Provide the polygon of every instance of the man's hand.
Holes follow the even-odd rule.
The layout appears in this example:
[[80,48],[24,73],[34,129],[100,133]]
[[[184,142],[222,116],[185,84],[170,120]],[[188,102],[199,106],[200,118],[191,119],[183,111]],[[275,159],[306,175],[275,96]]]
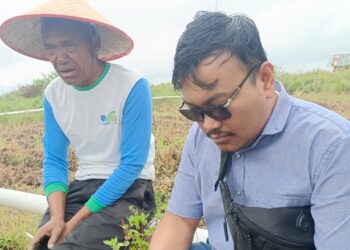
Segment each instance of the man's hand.
[[64,238],[76,227],[72,225],[71,221],[70,221],[66,223],[63,231],[61,235],[56,244],[60,244],[64,239]]
[[66,225],[64,221],[62,220],[58,220],[52,219],[47,223],[39,228],[36,234],[32,240],[29,246],[29,250],[36,250],[38,247],[40,242],[45,236],[49,237],[48,246],[49,249],[53,248],[53,247],[63,239],[62,237],[65,231]]
[[83,220],[91,215],[88,209],[84,206],[78,213],[73,216],[73,218],[66,223],[62,220],[54,220],[52,219],[46,224],[40,228],[39,228],[30,245],[29,250],[36,250],[38,246],[40,241],[46,236],[50,237],[48,244],[48,248],[50,249],[62,242],[67,235]]
[[65,211],[66,193],[59,191],[51,193],[48,197],[48,202],[50,213],[50,220],[46,224],[39,228],[37,232],[31,242],[28,249],[33,250],[37,249],[40,242],[46,236],[50,238],[48,244],[49,249],[53,248],[58,242],[61,236],[65,229],[65,224],[64,217]]

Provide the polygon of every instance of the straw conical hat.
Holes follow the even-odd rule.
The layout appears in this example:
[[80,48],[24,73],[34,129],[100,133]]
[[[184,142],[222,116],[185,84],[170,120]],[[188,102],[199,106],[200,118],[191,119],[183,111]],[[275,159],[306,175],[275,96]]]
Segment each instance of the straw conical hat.
[[133,47],[133,41],[126,33],[114,26],[100,14],[91,7],[83,0],[53,0],[49,2],[21,15],[6,20],[0,27],[0,37],[6,45],[18,52],[31,57],[42,60],[47,60],[44,54],[44,48],[41,33],[40,17],[52,17],[75,20],[89,23],[94,26],[101,39],[101,47],[98,53],[98,57],[102,60],[107,61],[119,58],[129,54]]

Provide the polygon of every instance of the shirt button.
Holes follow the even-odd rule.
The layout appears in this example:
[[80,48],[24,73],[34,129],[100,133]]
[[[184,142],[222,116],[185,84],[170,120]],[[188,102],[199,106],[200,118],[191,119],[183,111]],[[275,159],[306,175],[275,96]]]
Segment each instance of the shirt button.
[[236,193],[237,195],[241,195],[241,191],[238,189],[236,189]]
[[242,156],[238,153],[235,153],[235,157],[238,159]]

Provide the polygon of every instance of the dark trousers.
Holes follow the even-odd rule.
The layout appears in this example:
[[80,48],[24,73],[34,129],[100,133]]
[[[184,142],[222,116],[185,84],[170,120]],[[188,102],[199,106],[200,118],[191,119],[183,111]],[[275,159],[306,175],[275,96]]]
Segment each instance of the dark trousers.
[[[127,222],[126,218],[131,214],[129,207],[133,206],[142,212],[148,213],[152,213],[155,209],[154,193],[151,180],[137,179],[124,195],[115,203],[83,220],[64,240],[61,244],[57,245],[53,250],[70,250],[85,249],[87,250],[112,249],[103,243],[103,241],[116,237],[122,242],[124,238],[124,232],[120,225],[122,222]],[[65,221],[69,220],[82,208],[87,201],[106,180],[95,180],[75,181],[70,184],[66,202]],[[43,225],[49,221],[50,217],[48,209],[40,222],[39,227]],[[48,249],[47,246],[48,239],[46,238],[41,243],[39,249],[44,250]]]

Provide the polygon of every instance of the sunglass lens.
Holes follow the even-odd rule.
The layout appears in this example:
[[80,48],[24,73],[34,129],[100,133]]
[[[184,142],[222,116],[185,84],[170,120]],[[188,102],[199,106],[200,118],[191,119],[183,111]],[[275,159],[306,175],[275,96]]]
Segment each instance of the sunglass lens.
[[201,121],[203,120],[203,116],[201,112],[196,110],[189,110],[181,109],[178,111],[188,119],[194,121]]
[[231,117],[231,113],[225,108],[221,106],[214,106],[206,109],[205,112],[206,114],[214,119],[219,120],[223,120],[227,119]]

